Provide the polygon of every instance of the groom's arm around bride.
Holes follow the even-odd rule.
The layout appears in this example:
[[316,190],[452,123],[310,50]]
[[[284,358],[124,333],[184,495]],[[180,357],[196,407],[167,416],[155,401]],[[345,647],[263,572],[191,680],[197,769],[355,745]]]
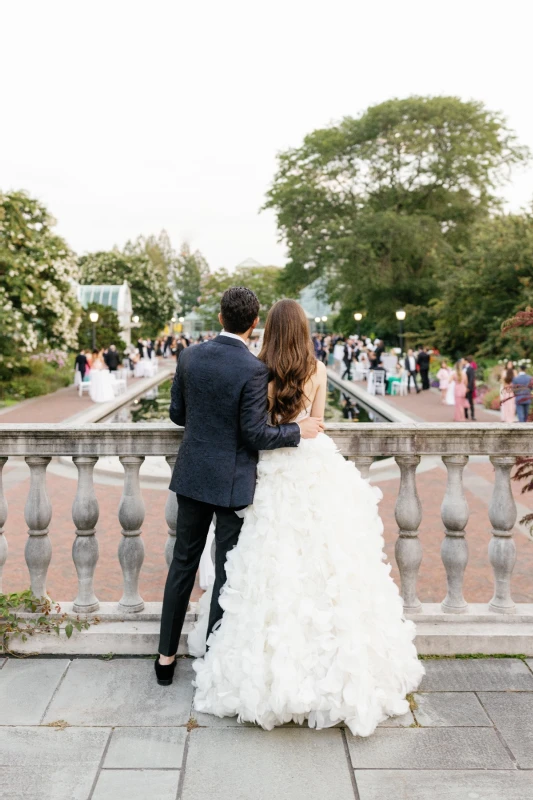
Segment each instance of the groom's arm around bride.
[[237,542],[243,521],[235,512],[251,504],[254,496],[258,451],[299,445],[300,438],[315,438],[323,428],[322,420],[312,418],[277,426],[270,425],[268,417],[268,371],[266,366],[249,352],[245,342],[258,323],[259,303],[254,293],[247,289],[240,287],[227,290],[222,298],[220,320],[225,330],[215,339],[184,350],[179,359],[171,394],[170,419],[185,428],[169,488],[177,494],[178,506],[176,541],[164,593],[159,651],[163,658],[163,665],[156,660],[156,671],[163,682],[173,680],[170,668],[164,666],[176,652],[190,596],[212,518],[216,513],[216,574],[208,633],[223,615],[217,598],[226,579],[225,566],[227,554]]

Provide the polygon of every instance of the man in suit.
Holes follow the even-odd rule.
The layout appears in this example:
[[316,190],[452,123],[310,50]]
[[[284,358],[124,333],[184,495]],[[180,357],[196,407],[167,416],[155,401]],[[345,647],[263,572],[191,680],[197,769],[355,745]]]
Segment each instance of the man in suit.
[[120,363],[120,357],[115,345],[111,345],[109,349],[105,360],[107,365],[110,372],[114,372],[118,370],[118,367]]
[[85,350],[81,350],[79,354],[76,356],[75,363],[75,369],[80,373],[82,381],[84,377],[88,366],[88,362],[87,358],[85,354]]
[[410,394],[411,386],[411,380],[412,378],[416,393],[421,392],[417,384],[416,359],[413,350],[409,349],[405,358],[404,367],[408,374],[408,391]]
[[[475,421],[474,397],[475,387],[475,371],[472,365],[472,357],[468,355],[463,361],[463,365],[465,369],[465,373],[467,378],[467,385],[466,400],[468,401],[471,413],[471,420]],[[468,419],[468,408],[465,407],[465,418]]]
[[177,648],[196,574],[212,518],[216,513],[216,573],[207,636],[223,615],[218,601],[220,592],[226,580],[225,564],[228,552],[236,545],[243,522],[242,514],[237,513],[252,503],[255,489],[258,451],[298,446],[301,438],[315,438],[324,426],[320,419],[308,418],[296,423],[273,426],[268,425],[268,368],[248,351],[246,342],[258,322],[259,301],[253,292],[244,287],[227,289],[222,298],[219,319],[224,329],[215,339],[183,350],[179,358],[171,392],[170,419],[185,429],[169,488],[177,494],[178,506],[176,540],[164,592],[159,647],[160,657],[154,662],[158,683],[165,685],[172,683]]
[[417,362],[420,370],[420,374],[422,383],[422,390],[429,390],[430,386],[429,379],[430,357],[428,349],[425,345],[420,351],[417,358]]

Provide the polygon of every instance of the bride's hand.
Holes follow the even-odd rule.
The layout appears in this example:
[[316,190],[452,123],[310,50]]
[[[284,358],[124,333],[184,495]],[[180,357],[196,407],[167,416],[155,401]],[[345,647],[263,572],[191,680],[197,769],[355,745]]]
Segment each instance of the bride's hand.
[[315,439],[319,433],[324,431],[324,423],[321,418],[309,417],[302,420],[298,423],[301,431],[301,438],[306,439]]

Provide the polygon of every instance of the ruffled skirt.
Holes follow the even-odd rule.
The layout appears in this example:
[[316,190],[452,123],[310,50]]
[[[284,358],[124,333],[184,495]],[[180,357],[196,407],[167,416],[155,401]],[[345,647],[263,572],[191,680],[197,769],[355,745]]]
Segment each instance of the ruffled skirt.
[[254,504],[247,509],[238,545],[227,556],[227,582],[220,599],[225,614],[219,627],[210,635],[208,655],[195,661],[195,710],[220,716],[238,716],[240,722],[254,722],[269,730],[279,724],[308,721],[309,727],[324,728],[344,721],[355,735],[368,736],[386,717],[407,713],[406,694],[417,688],[424,671],[413,644],[415,624],[404,619],[402,602],[383,552],[383,527],[377,508],[382,493],[363,479],[353,463],[345,461],[330,438],[322,433],[316,440],[303,440],[300,446],[261,453]]

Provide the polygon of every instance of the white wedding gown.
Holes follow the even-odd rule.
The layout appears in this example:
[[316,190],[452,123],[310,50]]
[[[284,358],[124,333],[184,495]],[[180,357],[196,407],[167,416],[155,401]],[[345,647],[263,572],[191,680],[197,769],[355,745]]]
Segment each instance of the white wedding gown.
[[[298,447],[261,452],[258,467],[258,479],[253,506],[248,507],[237,546],[227,555],[227,582],[219,600],[225,612],[220,626],[210,636],[208,654],[195,661],[195,709],[221,717],[238,715],[239,721],[256,722],[267,730],[290,721],[301,723],[307,718],[310,727],[325,728],[344,721],[355,735],[369,736],[381,720],[408,712],[406,694],[416,689],[424,672],[414,646],[415,624],[404,619],[402,602],[383,552],[382,524],[376,508],[382,493],[363,479],[353,463],[345,461],[328,435],[320,434],[315,440],[302,440]],[[209,594],[202,598],[199,623],[190,636],[191,651],[204,652]]]

